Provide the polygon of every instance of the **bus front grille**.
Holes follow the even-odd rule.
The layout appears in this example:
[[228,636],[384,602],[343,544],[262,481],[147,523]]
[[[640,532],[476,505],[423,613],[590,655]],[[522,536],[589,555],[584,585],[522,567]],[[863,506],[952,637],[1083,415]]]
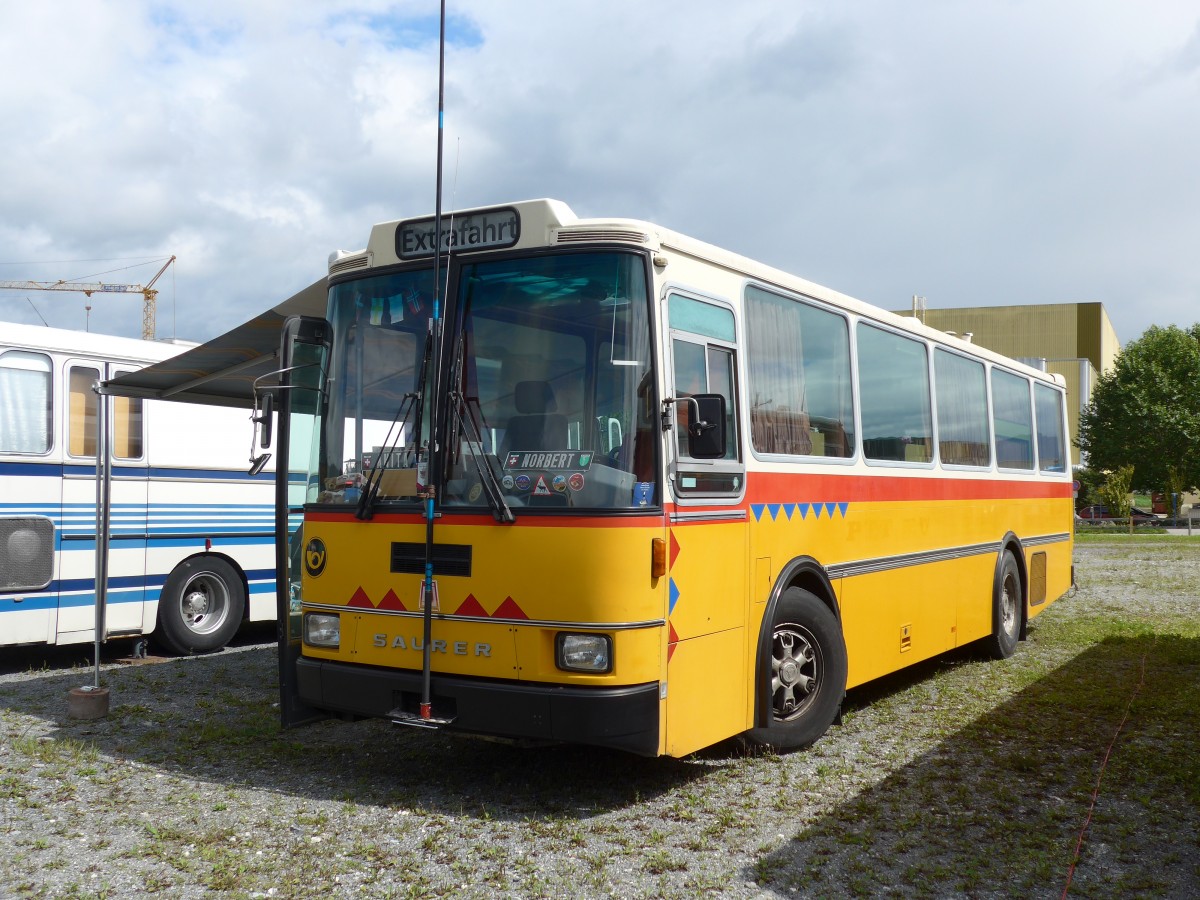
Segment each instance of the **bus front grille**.
[[[434,544],[432,552],[434,575],[470,577],[472,568],[472,545]],[[390,572],[406,574],[425,574],[425,544],[417,542],[392,542]]]

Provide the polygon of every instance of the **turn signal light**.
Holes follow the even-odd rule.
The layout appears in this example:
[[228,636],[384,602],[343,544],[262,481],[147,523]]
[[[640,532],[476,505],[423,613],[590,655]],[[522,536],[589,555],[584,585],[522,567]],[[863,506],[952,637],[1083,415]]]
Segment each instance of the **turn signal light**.
[[664,577],[667,573],[667,544],[665,540],[660,538],[653,538],[652,546],[651,576],[655,578]]

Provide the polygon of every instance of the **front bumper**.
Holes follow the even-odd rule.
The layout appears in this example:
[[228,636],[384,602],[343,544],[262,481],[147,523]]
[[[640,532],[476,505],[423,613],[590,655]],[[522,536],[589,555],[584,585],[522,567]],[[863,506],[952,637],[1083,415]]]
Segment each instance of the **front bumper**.
[[[614,748],[645,756],[659,754],[659,683],[603,688],[522,683],[436,674],[431,676],[432,703],[435,716],[454,719],[448,729],[513,739],[566,742]],[[384,717],[398,708],[416,714],[422,690],[422,674],[418,672],[301,658],[297,663],[297,681],[301,700],[310,706],[341,714]]]

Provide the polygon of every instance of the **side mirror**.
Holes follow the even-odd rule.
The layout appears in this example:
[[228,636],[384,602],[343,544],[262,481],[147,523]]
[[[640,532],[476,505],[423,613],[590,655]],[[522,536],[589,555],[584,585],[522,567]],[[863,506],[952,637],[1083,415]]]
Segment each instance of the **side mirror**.
[[271,453],[265,452],[255,457],[254,452],[256,444],[264,450],[271,445],[273,425],[273,396],[269,393],[264,393],[260,399],[256,390],[255,395],[255,406],[251,416],[253,430],[250,461],[251,465],[247,474],[254,476],[259,474],[271,457]]
[[718,394],[697,394],[685,399],[689,406],[687,443],[689,456],[695,459],[719,459],[725,457],[727,444],[725,398]]
[[273,395],[265,392],[256,406],[252,419],[258,434],[258,445],[265,450],[271,445],[273,433]]

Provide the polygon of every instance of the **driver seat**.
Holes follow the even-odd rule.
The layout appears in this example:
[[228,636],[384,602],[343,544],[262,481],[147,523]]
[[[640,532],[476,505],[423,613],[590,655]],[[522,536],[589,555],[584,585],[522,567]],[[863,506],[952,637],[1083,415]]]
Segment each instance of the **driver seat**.
[[503,443],[505,452],[513,450],[545,450],[566,449],[568,445],[568,427],[566,417],[558,412],[554,392],[547,381],[531,381],[516,382],[514,393],[514,403],[517,414],[511,417],[507,425]]

